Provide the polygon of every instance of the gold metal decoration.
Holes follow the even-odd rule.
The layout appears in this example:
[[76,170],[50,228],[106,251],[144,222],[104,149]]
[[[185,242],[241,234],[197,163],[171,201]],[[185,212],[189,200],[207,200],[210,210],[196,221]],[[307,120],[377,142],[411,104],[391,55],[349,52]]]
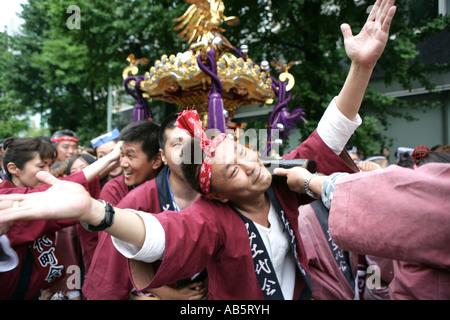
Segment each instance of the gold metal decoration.
[[285,65],[284,65],[280,59],[270,63],[270,64],[276,68],[278,72],[284,71],[285,72],[281,73],[279,77],[280,81],[285,82],[287,79],[288,83],[288,84],[286,88],[286,91],[290,91],[293,87],[295,84],[295,80],[293,76],[287,71],[293,66],[294,62],[292,62],[292,61]]
[[228,24],[233,24],[239,21],[237,17],[227,17],[223,14],[225,7],[222,0],[184,0],[187,2],[192,4],[183,15],[173,21],[177,22],[181,22],[173,29],[176,30],[184,29],[177,35],[180,37],[184,37],[183,41],[190,43],[195,40],[198,42],[201,38],[209,33],[222,32],[226,30],[220,29],[219,26],[222,22],[226,22]]
[[[192,45],[186,52],[161,56],[144,75],[144,79],[138,83],[144,97],[176,104],[183,108],[192,107],[198,110],[199,114],[208,113],[208,93],[212,87],[211,78],[199,68],[197,59],[200,54],[203,59],[212,47],[216,50],[217,74],[223,86],[222,99],[230,119],[233,117],[238,107],[259,104],[272,103],[275,96],[267,62],[265,66],[256,64],[249,56],[247,45],[240,48],[242,55],[236,55],[233,47],[221,33],[225,30],[218,28],[222,22],[230,24],[238,22],[238,17],[228,17],[223,14],[225,7],[222,0],[184,0],[191,4],[185,13],[174,21],[179,23],[174,29],[182,31],[177,35]],[[123,71],[123,78],[137,74],[136,63],[140,60],[129,56],[130,66]],[[293,86],[295,82],[293,77],[288,72],[289,67],[285,66],[280,77],[280,81],[289,81],[289,89]],[[136,83],[130,83],[133,87]]]

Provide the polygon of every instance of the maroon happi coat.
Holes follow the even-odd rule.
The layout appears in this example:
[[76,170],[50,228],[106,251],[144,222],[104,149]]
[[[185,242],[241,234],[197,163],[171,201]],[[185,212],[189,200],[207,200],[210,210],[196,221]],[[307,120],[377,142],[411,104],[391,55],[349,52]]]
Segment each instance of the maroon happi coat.
[[[187,209],[178,212],[168,211],[155,215],[165,229],[166,239],[164,255],[162,261],[152,282],[150,284],[145,263],[131,260],[129,264],[131,277],[135,287],[139,290],[149,287],[156,288],[174,282],[179,279],[188,277],[207,268],[209,279],[209,299],[227,300],[232,299],[263,299],[263,295],[255,273],[247,229],[242,219],[226,204],[201,197]],[[296,149],[283,158],[288,159],[306,159],[315,160],[317,164],[317,171],[328,175],[334,172],[354,172],[356,168],[345,150],[339,158],[322,140],[315,130],[311,136]],[[304,195],[300,195],[290,190],[285,182],[273,181],[272,185],[296,236],[297,246],[297,254],[303,267],[308,271],[307,260],[302,241],[298,231],[298,206],[307,203],[312,199]],[[305,282],[302,276],[297,271],[294,299],[298,298],[305,286]]]
[[[6,234],[10,242],[11,247],[16,251],[19,259],[19,265],[11,271],[0,273],[0,300],[15,299],[33,299],[37,297],[44,284],[44,280],[39,271],[32,257],[27,259],[27,254],[29,251],[29,247],[37,239],[44,236],[54,240],[55,232],[64,228],[78,223],[77,220],[49,220],[19,221],[14,223]],[[98,195],[100,189],[98,177],[88,183],[82,171],[81,171],[60,179],[78,183],[82,185],[89,191],[92,196]],[[36,189],[29,188],[17,187],[9,181],[3,181],[0,185],[0,194],[7,194],[17,193],[22,194],[45,191],[50,186],[44,185]],[[17,287],[20,279],[20,288]],[[23,265],[26,260],[26,266]],[[28,268],[28,270],[23,269]]]
[[[117,250],[113,244],[110,235],[105,232],[99,232],[99,238],[92,262],[84,283],[82,290],[84,296],[91,300],[128,300],[132,287],[127,270],[127,259],[121,254]],[[142,184],[130,191],[131,188],[125,185],[123,174],[107,183],[102,190],[100,198],[120,208],[130,208],[154,212],[160,212],[159,206],[158,191],[156,187],[155,178]]]
[[[316,300],[353,300],[355,295],[354,288],[347,280],[343,273],[336,262],[334,255],[327,240],[329,236],[325,234],[319,221],[312,205],[299,206],[299,216],[298,221],[300,234],[301,234],[307,256],[313,291],[313,298]],[[350,254],[350,265],[346,266],[356,275],[357,265],[357,254]]]
[[428,163],[414,170],[394,165],[385,169],[343,177],[335,187],[329,218],[329,229],[334,241],[343,249],[384,258],[394,259],[394,277],[389,286],[391,299],[450,299],[450,163]]

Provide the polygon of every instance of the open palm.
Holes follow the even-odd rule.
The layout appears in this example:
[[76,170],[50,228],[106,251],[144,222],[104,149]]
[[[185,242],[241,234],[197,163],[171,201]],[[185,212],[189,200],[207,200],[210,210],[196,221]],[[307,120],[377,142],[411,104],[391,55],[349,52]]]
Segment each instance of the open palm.
[[390,25],[396,11],[396,7],[394,6],[395,0],[377,0],[364,26],[359,34],[353,37],[350,26],[348,24],[344,24],[340,27],[344,37],[344,43],[347,55],[354,63],[369,68],[373,68],[381,55],[385,47],[388,40]]

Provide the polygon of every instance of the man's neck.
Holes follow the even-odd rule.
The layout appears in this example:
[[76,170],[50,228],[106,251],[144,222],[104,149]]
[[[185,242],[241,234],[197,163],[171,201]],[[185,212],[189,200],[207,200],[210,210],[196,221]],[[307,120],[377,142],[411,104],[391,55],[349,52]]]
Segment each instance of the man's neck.
[[263,226],[268,227],[270,226],[268,219],[268,216],[270,208],[270,199],[264,192],[260,197],[255,197],[253,201],[247,202],[240,204],[235,204],[236,208],[245,216],[251,220]]
[[175,201],[180,210],[182,210],[190,206],[200,195],[200,194],[190,187],[188,183],[182,178],[170,171],[169,174],[169,182],[172,193]]

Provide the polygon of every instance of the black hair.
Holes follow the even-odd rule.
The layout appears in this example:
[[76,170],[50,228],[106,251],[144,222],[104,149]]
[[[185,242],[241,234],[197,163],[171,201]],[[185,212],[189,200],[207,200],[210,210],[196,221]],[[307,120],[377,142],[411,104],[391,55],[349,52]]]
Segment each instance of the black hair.
[[7,138],[4,142],[4,152],[2,160],[3,166],[9,179],[12,179],[12,175],[7,168],[7,164],[11,162],[15,164],[17,168],[22,170],[25,166],[27,162],[31,160],[38,154],[42,160],[45,159],[50,159],[55,160],[57,155],[56,148],[51,144],[39,138]]
[[178,118],[178,112],[176,113],[171,114],[165,118],[161,125],[158,139],[160,148],[164,151],[165,144],[167,140],[167,136],[166,131],[168,129],[174,129],[175,127],[175,123]]
[[143,151],[147,156],[148,161],[159,152],[159,144],[158,140],[160,128],[159,125],[149,120],[145,120],[131,123],[121,130],[120,134],[119,139],[125,143],[133,142],[134,143],[141,143],[141,147]]
[[69,161],[67,165],[66,171],[66,175],[70,175],[71,173],[71,168],[75,160],[79,158],[83,158],[89,165],[95,162],[96,160],[94,157],[88,154],[76,154],[78,155],[74,155]]
[[431,151],[422,159],[416,165],[421,166],[428,163],[450,163],[450,152],[438,151]]
[[[204,155],[204,154],[199,145],[199,141],[195,138],[190,140],[190,143],[185,144],[183,148],[183,159],[180,167],[183,177],[190,187],[199,193],[204,194],[200,187],[199,176],[200,178],[200,172]],[[203,159],[200,162],[199,159]]]

